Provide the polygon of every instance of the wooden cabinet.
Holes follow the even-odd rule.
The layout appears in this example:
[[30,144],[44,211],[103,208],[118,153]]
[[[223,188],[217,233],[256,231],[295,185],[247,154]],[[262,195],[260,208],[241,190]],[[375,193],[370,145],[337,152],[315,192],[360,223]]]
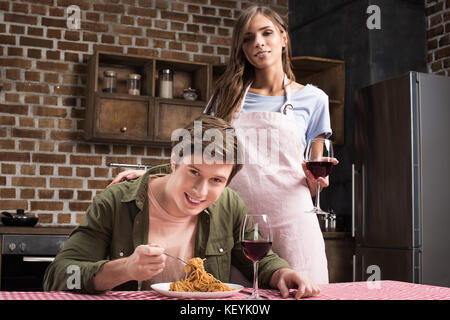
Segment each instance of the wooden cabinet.
[[171,139],[172,132],[178,128],[183,128],[186,124],[191,122],[196,118],[201,115],[205,107],[205,102],[190,102],[187,106],[183,100],[163,99],[158,99],[155,108],[155,133],[154,140],[159,142],[170,141]]
[[329,283],[348,282],[353,282],[353,257],[355,250],[354,239],[351,235],[351,233],[345,232],[323,232],[325,244],[325,248],[328,264]]
[[106,93],[99,93],[95,95],[95,107],[93,130],[96,138],[109,140],[120,139],[125,139],[126,141],[145,140],[151,137],[150,123],[152,119],[151,115],[153,103],[149,98],[138,98],[130,99],[127,95],[117,94],[113,95]]
[[[183,127],[201,114],[209,98],[210,86],[210,65],[203,63],[197,63],[129,55],[114,54],[97,51],[89,58],[88,67],[87,100],[85,131],[85,138],[89,141],[95,141],[133,144],[170,145],[172,131]],[[158,98],[159,87],[158,82],[158,70],[169,67],[173,72],[173,99]],[[140,95],[129,95],[127,89],[127,79],[129,74],[141,74],[141,82]],[[102,92],[104,74],[107,70],[116,72],[116,93]],[[192,88],[197,89],[198,98],[194,101],[183,99],[183,89]]]

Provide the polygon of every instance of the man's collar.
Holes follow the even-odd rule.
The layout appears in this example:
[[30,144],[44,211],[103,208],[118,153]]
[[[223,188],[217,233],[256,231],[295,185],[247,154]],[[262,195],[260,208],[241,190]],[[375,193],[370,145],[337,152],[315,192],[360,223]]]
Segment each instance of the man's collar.
[[148,169],[142,176],[138,178],[132,183],[131,182],[127,191],[122,198],[120,202],[128,202],[135,201],[138,208],[142,210],[145,201],[145,197],[147,197],[148,185],[149,177],[157,175],[151,175]]

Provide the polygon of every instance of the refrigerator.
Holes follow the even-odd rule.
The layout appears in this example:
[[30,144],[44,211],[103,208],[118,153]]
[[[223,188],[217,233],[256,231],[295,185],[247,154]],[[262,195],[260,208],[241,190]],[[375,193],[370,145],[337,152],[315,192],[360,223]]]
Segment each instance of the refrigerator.
[[352,232],[355,239],[355,254],[353,258],[353,281],[380,280],[391,280],[450,287],[450,81],[450,77],[414,72],[409,72],[396,78],[383,81],[356,91],[355,100],[355,136],[354,163],[352,167]]

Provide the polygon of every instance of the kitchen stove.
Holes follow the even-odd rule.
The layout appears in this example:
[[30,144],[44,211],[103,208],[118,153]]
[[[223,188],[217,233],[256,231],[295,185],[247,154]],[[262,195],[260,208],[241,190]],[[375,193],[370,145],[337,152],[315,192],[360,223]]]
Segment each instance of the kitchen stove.
[[1,268],[0,289],[10,291],[42,291],[42,281],[47,267],[62,248],[65,242],[68,238],[68,235],[29,235],[3,234],[2,237],[1,253],[0,257],[1,263]]

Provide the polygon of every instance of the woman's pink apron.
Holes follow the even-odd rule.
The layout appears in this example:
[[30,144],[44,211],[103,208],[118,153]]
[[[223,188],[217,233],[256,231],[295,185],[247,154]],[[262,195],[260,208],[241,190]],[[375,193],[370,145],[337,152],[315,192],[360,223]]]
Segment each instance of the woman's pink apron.
[[[285,86],[286,102],[279,112],[255,112],[241,113],[244,100],[250,86],[246,91],[240,107],[235,114],[232,123],[240,140],[244,143],[245,156],[243,169],[234,177],[229,186],[243,199],[248,208],[250,213],[264,213],[269,215],[272,227],[273,237],[273,251],[289,262],[293,269],[307,276],[316,283],[328,283],[328,273],[324,242],[316,214],[305,213],[305,210],[311,210],[313,206],[310,191],[301,165],[304,147],[299,136],[292,109],[290,89],[285,76]],[[238,270],[233,267],[231,273],[231,282],[236,282],[248,284]],[[254,139],[255,131],[258,139]]]

